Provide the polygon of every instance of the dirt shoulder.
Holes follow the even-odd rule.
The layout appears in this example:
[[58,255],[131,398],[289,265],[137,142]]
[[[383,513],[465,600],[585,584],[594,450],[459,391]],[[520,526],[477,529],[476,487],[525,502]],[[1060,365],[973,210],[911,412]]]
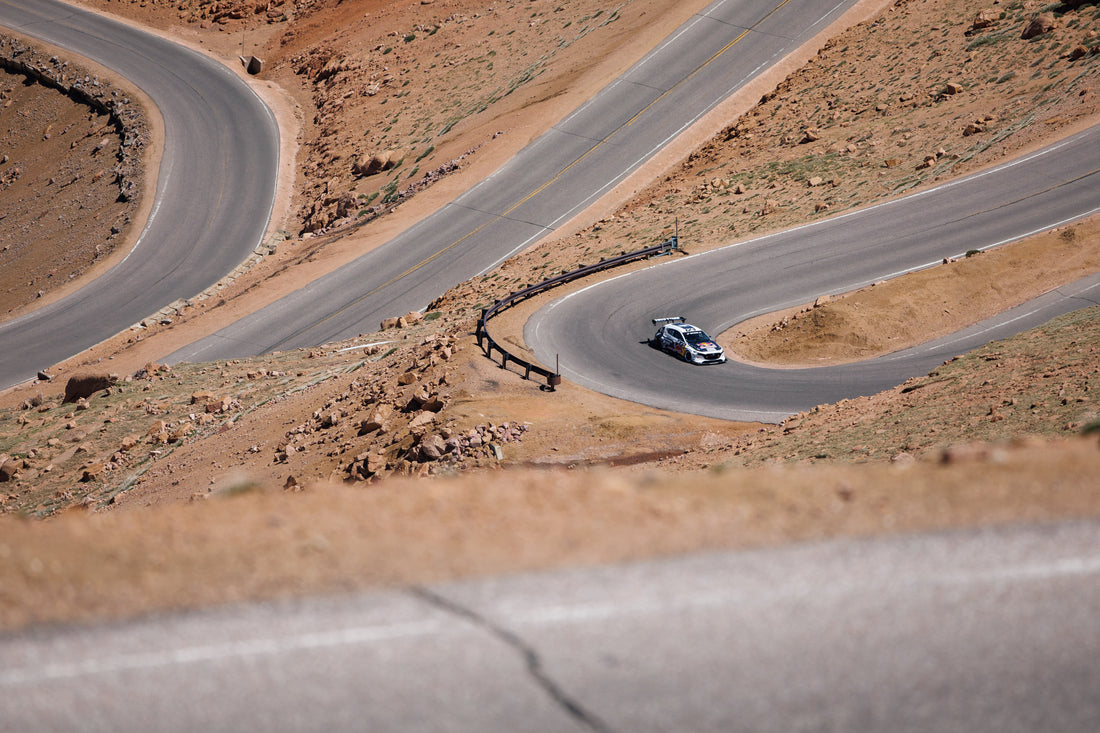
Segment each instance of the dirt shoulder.
[[[134,615],[253,600],[348,591],[547,568],[611,562],[699,550],[754,547],[837,536],[856,536],[1097,515],[1100,453],[1094,439],[960,454],[943,464],[766,468],[696,476],[689,483],[659,472],[636,477],[606,470],[501,472],[426,482],[405,478],[366,490],[342,485],[319,485],[289,497],[273,489],[192,504],[94,516],[69,514],[43,524],[0,516],[0,629],[59,623],[87,623]],[[1056,493],[1050,491],[1050,476],[1061,475]]]
[[743,323],[718,337],[719,342],[735,357],[753,363],[787,367],[818,366],[862,360],[904,349],[953,333],[1100,270],[1100,218],[1096,217],[1009,245],[955,260],[837,297],[823,297],[812,303],[777,314],[768,314]]

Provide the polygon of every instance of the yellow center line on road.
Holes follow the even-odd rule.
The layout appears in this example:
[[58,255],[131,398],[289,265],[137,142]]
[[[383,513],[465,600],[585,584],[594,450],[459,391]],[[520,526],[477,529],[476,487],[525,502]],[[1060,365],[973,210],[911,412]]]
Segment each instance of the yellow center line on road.
[[632,124],[642,115],[680,86],[694,77],[743,39],[757,26],[768,19],[791,1],[783,0],[751,28],[747,28],[709,57],[687,76],[657,97],[620,126],[592,146],[583,154],[535,189],[517,201],[502,213],[483,223],[462,237],[439,250],[412,267],[364,293],[340,309],[312,325],[321,325],[340,315],[369,297],[398,281],[414,273],[495,222],[505,218],[519,207],[555,183],[576,165],[587,158],[619,132]]

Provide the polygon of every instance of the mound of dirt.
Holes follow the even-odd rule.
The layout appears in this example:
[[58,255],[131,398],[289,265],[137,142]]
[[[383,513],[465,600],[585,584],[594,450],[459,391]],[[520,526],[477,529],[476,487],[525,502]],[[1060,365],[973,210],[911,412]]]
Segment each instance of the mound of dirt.
[[1012,245],[972,255],[838,297],[821,297],[813,304],[780,315],[772,314],[742,324],[718,338],[721,344],[738,357],[752,362],[786,366],[816,366],[854,361],[890,353],[944,336],[1100,270],[1100,219],[1095,217]]

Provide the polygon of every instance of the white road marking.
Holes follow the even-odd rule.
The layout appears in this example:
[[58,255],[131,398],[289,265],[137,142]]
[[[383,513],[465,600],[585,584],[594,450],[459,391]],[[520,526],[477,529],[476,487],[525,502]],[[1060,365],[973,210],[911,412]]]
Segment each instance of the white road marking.
[[432,621],[351,628],[205,645],[126,654],[67,662],[53,662],[42,665],[9,667],[0,672],[0,688],[12,687],[82,677],[236,659],[246,657],[276,656],[289,652],[319,650],[434,634],[444,629],[444,618]]

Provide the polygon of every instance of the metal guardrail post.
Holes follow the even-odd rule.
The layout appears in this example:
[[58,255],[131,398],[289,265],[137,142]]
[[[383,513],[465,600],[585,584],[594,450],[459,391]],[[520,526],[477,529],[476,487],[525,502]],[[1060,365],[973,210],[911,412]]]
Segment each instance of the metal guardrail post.
[[546,377],[550,392],[562,383],[559,364],[552,373],[548,370],[514,356],[494,341],[488,332],[487,323],[499,311],[509,307],[516,302],[556,286],[590,274],[638,260],[670,253],[679,250],[678,227],[677,221],[677,234],[660,244],[614,257],[561,274],[512,293],[498,300],[487,308],[482,309],[475,333],[479,347],[483,349],[487,358],[492,359],[492,353],[494,348],[502,354],[500,368],[504,369],[510,361],[525,366],[524,379],[529,379],[532,371]]

